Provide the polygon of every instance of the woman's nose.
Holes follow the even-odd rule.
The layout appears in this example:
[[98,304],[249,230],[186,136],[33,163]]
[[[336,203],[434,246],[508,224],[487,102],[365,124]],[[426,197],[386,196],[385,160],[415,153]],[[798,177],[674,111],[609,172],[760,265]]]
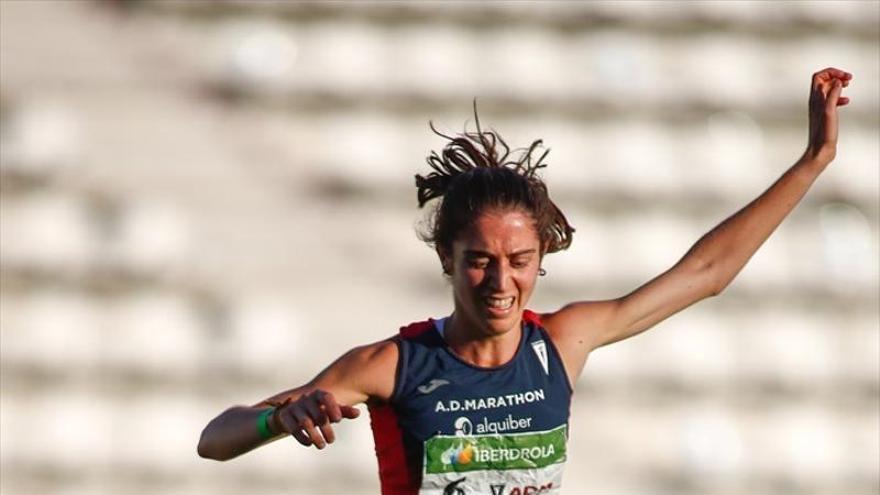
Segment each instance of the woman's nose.
[[491,289],[495,292],[503,292],[508,288],[511,275],[510,268],[503,263],[493,263],[489,272],[489,284]]

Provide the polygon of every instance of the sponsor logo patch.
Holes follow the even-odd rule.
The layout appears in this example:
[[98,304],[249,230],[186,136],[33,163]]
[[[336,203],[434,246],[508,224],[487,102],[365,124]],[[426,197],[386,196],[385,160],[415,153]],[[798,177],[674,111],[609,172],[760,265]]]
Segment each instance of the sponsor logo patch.
[[449,380],[441,379],[433,379],[428,383],[417,387],[418,391],[423,394],[429,394],[441,386],[450,384]]
[[435,436],[425,442],[425,473],[430,474],[484,470],[499,470],[541,468],[554,464],[564,462],[566,458],[566,425],[543,432],[517,433],[504,435],[462,436]]
[[546,344],[543,340],[539,340],[531,343],[531,345],[542,366],[544,370],[546,375],[549,375],[548,359],[547,348]]
[[[465,466],[471,463],[473,459],[474,452],[473,445],[461,443],[456,446],[451,446],[441,454],[440,460],[445,467],[452,467]],[[451,469],[454,471],[458,471],[460,469]]]
[[527,429],[531,426],[532,417],[520,418],[515,417],[509,413],[506,418],[496,421],[490,421],[485,416],[481,421],[474,423],[468,418],[463,416],[456,419],[454,423],[455,434],[459,436],[464,436],[490,434],[494,434]]

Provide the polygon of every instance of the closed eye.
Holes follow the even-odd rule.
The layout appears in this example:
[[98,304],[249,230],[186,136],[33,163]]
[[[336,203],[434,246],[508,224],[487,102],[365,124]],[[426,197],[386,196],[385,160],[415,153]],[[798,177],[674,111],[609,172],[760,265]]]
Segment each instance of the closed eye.
[[529,258],[516,258],[511,261],[511,266],[515,268],[524,268],[528,266],[531,262],[531,257],[527,257]]
[[484,257],[480,257],[476,258],[468,258],[468,265],[473,268],[481,269],[486,268],[489,264],[489,259]]

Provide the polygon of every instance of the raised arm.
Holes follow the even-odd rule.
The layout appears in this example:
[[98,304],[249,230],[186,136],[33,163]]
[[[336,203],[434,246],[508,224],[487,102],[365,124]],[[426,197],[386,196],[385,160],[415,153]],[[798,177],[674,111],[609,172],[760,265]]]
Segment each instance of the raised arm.
[[735,277],[751,257],[801,199],[818,176],[835,157],[838,131],[838,106],[849,104],[849,99],[841,96],[842,88],[848,85],[853,76],[841,70],[828,68],[812,75],[809,105],[809,135],[807,149],[798,161],[761,195],[707,233],[670,269],[623,297],[611,300],[576,302],[544,317],[544,323],[559,347],[571,375],[578,376],[588,354],[592,349],[636,335],[675,313],[702,299],[719,294]]
[[[398,357],[396,343],[390,339],[353,349],[338,359],[307,384],[282,392],[251,406],[233,406],[212,420],[202,432],[198,446],[198,453],[202,457],[218,460],[227,460],[288,435],[292,435],[299,443],[321,449],[336,439],[331,425],[345,418],[352,419],[358,417],[360,411],[353,405],[373,400],[386,401],[392,394]],[[257,424],[261,414],[275,407],[265,420],[271,438],[265,438]]]

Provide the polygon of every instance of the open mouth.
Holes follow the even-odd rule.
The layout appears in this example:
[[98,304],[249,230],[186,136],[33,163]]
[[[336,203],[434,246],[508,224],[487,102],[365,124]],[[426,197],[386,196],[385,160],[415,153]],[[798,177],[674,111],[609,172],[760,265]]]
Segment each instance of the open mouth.
[[511,297],[502,298],[494,297],[484,297],[483,301],[486,306],[491,309],[503,311],[509,310],[513,305],[515,297],[511,296]]

